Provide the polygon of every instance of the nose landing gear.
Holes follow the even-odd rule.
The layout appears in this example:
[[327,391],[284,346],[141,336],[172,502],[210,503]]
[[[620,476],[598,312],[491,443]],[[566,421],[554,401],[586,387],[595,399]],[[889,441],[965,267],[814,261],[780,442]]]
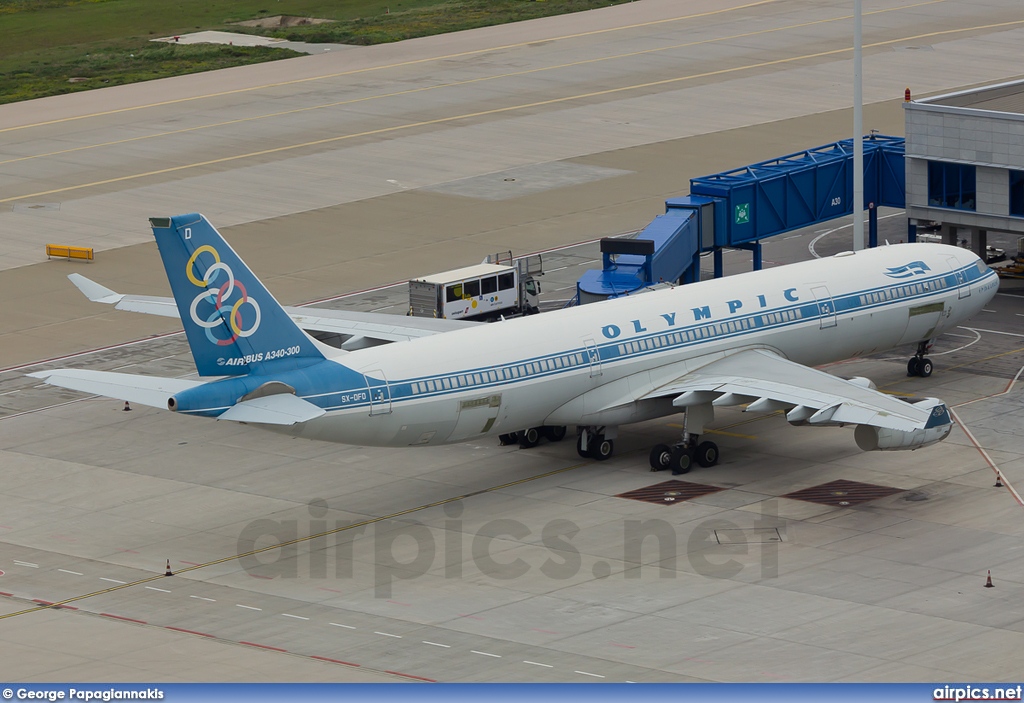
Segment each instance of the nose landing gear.
[[932,340],[928,340],[919,343],[914,356],[908,361],[907,372],[907,376],[918,376],[924,378],[931,376],[934,368],[931,360],[925,357],[932,347]]

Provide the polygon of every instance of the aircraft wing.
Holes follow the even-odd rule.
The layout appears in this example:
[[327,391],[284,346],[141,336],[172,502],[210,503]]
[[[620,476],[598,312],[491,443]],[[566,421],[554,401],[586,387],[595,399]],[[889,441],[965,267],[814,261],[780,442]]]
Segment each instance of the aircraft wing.
[[168,399],[175,394],[202,384],[202,382],[182,379],[143,376],[100,371],[73,369],[33,372],[28,376],[42,380],[49,384],[82,392],[99,395],[167,410]]
[[717,406],[748,404],[747,411],[786,410],[789,422],[806,422],[811,425],[860,424],[903,431],[923,429],[952,423],[945,406],[935,402],[912,403],[880,392],[866,385],[851,381],[787,360],[766,349],[751,349],[736,353],[693,370],[648,393],[645,398],[674,397],[673,404],[682,407],[710,402]]
[[[349,350],[372,344],[402,341],[470,327],[481,323],[454,320],[412,317],[375,313],[335,310],[311,307],[283,307],[289,316],[303,329],[309,332],[348,337],[340,347]],[[151,314],[181,319],[174,298],[119,294],[79,274],[71,274],[67,277],[90,301],[114,305],[119,310]]]

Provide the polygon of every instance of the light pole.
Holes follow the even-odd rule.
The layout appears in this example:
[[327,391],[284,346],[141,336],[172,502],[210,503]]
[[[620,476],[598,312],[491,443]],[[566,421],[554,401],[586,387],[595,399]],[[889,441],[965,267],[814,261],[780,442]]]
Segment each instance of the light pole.
[[863,207],[864,193],[863,179],[862,106],[863,101],[862,88],[862,0],[854,0],[854,96],[853,187],[853,249],[858,250],[865,248],[864,229],[864,211]]

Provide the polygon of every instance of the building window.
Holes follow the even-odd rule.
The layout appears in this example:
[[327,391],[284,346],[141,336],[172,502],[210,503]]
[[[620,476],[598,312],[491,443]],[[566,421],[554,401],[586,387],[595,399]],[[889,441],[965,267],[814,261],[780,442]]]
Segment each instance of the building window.
[[932,206],[974,211],[976,210],[976,168],[972,165],[938,162],[928,162],[928,204]]
[[1010,215],[1024,217],[1024,171],[1011,171],[1009,173]]

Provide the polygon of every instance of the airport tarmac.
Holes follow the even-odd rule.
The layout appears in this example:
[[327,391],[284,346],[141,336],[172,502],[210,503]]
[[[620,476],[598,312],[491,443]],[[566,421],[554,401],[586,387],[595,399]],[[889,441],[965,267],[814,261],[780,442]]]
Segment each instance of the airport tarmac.
[[[720,410],[714,427],[723,463],[679,477],[708,491],[692,498],[684,484],[653,491],[654,503],[618,497],[674,478],[648,472],[647,450],[679,433],[676,418],[624,428],[615,458],[601,463],[580,460],[569,441],[528,450],[477,443],[425,449],[372,449],[296,440],[240,426],[191,419],[39,386],[23,375],[41,363],[167,375],[194,373],[183,338],[169,321],[99,309],[69,287],[63,276],[77,270],[123,292],[165,294],[166,284],[144,217],[199,209],[212,218],[281,300],[376,310],[402,304],[395,280],[478,261],[488,252],[548,250],[545,292],[552,306],[597,258],[596,246],[560,247],[641,228],[690,178],[846,136],[845,5],[839,2],[691,3],[680,20],[677,2],[645,1],[580,15],[78,95],[0,108],[3,261],[0,288],[0,594],[1,677],[22,680],[656,681],[1015,680],[1024,630],[1021,504],[1011,486],[1024,486],[1021,396],[1022,298],[1001,294],[977,320],[938,341],[933,378],[906,378],[903,353],[841,364],[836,373],[869,376],[887,390],[948,400],[962,422],[944,444],[916,452],[860,453],[849,430],[791,428],[781,419]],[[902,89],[941,90],[1015,75],[1022,20],[1017,2],[946,2],[867,6],[867,125],[900,134]],[[847,249],[845,231],[822,228],[765,244],[767,266]],[[38,262],[42,244],[58,236],[99,249],[95,265]],[[848,483],[824,488],[817,503],[785,496],[836,480],[874,485],[864,496]],[[886,236],[899,236],[899,213],[889,213]],[[727,256],[730,272],[744,268],[746,254]],[[1009,482],[994,489],[996,467]]]

